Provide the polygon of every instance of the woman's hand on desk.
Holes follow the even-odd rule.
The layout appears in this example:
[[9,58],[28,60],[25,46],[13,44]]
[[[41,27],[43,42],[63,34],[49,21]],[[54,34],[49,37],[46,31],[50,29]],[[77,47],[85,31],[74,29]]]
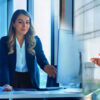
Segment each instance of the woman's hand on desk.
[[3,86],[3,91],[10,91],[14,88],[13,87],[7,84]]
[[45,65],[44,70],[49,76],[50,77],[51,77],[55,78],[56,76],[56,68],[54,66],[50,65]]

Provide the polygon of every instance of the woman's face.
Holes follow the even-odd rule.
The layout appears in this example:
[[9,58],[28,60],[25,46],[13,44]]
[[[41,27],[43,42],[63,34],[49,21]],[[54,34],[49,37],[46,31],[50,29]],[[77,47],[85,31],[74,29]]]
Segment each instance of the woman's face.
[[22,14],[20,15],[19,15],[14,24],[16,35],[24,36],[28,31],[30,27],[30,22],[29,17]]

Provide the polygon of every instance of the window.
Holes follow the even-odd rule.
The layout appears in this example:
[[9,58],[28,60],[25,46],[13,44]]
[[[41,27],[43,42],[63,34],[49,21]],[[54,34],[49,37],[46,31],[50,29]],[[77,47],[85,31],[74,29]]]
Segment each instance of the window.
[[3,0],[0,0],[0,38],[5,35],[7,34],[7,1]]
[[27,5],[26,7],[27,3],[27,0],[14,0],[14,11],[18,9],[22,9],[27,10]]
[[[51,39],[50,34],[50,28],[51,22],[50,18],[51,20],[50,13],[50,0],[34,0],[34,24],[36,33],[40,38],[42,42],[43,48],[44,51],[49,62],[50,62],[50,37]],[[40,87],[45,87],[46,85],[47,76],[40,68]]]

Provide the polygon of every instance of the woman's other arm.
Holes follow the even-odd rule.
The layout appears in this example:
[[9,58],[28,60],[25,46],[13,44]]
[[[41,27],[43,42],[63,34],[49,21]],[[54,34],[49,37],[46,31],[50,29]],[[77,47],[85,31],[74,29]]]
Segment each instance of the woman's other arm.
[[2,86],[6,84],[10,84],[9,71],[8,63],[8,59],[7,56],[8,58],[7,53],[7,37],[3,37],[2,39],[1,37],[0,44],[0,86]]

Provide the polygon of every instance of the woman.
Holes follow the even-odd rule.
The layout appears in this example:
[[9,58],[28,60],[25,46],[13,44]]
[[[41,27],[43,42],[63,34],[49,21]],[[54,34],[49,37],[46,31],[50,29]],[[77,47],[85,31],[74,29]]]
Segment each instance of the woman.
[[[35,34],[34,29],[32,25],[32,21],[30,16],[29,13],[24,10],[17,10],[13,15],[11,21],[10,27],[9,29],[8,36],[5,36],[1,38],[0,49],[0,54],[1,52],[0,59],[0,85],[3,85],[8,84],[5,86],[9,87],[9,85],[13,86],[15,88],[31,88],[38,89],[39,87],[39,72],[37,64],[38,63],[43,70],[51,77],[54,77],[55,79],[56,74],[56,70],[54,66],[49,65],[49,64],[45,56],[43,51],[41,42],[38,36],[35,36]],[[12,89],[11,87],[10,90]]]

